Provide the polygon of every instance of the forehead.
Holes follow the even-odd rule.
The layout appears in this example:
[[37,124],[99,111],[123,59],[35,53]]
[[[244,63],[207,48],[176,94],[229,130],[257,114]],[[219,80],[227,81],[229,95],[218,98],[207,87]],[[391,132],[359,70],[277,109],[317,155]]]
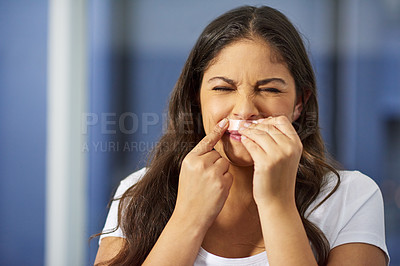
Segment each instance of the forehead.
[[243,39],[232,43],[223,48],[212,61],[203,75],[218,74],[223,74],[242,75],[249,72],[255,75],[263,75],[261,76],[270,75],[291,76],[284,61],[282,59],[280,55],[267,43],[263,40],[257,39]]

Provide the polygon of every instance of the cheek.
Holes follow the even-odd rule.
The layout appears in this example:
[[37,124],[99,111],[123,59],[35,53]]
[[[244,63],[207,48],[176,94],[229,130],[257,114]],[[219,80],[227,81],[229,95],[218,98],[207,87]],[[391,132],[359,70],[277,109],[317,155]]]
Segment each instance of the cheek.
[[228,116],[229,112],[228,108],[224,108],[224,106],[222,106],[220,101],[216,101],[215,99],[208,99],[208,101],[203,101],[201,105],[201,110],[204,128],[206,134],[208,134],[219,121]]
[[290,119],[292,119],[292,115],[294,110],[294,105],[291,99],[279,98],[275,98],[277,99],[270,99],[259,102],[258,107],[259,105],[259,109],[263,115],[267,117],[270,116],[279,116],[283,115],[289,118]]

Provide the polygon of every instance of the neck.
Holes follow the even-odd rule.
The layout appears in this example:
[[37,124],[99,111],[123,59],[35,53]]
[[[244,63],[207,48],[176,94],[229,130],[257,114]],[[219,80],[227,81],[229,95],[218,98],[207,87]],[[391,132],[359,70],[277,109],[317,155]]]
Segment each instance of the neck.
[[[226,201],[223,208],[209,230],[209,236],[219,236],[225,232],[226,233],[225,237],[231,238],[241,243],[250,241],[252,243],[257,243],[262,240],[261,226],[260,223],[258,209],[253,197],[253,166],[247,167],[241,167],[230,165],[229,171],[233,176],[233,183]],[[235,234],[231,235],[233,231]]]
[[247,206],[255,204],[253,196],[253,179],[254,167],[253,165],[244,167],[240,166],[236,166],[231,164],[229,168],[229,173],[231,173],[233,177],[233,183],[229,195],[228,200],[231,202],[239,203],[247,205]]

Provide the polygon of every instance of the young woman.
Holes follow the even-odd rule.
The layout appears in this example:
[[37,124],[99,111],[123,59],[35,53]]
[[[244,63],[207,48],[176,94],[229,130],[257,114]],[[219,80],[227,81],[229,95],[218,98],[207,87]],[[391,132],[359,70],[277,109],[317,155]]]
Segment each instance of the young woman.
[[156,148],[147,167],[133,174],[121,182],[111,207],[101,239],[96,261],[98,265],[242,265],[387,265],[388,256],[385,241],[382,197],[379,188],[370,178],[358,172],[338,171],[328,163],[318,125],[318,109],[314,74],[301,38],[294,27],[283,14],[269,7],[250,7],[246,6],[227,12],[209,24],[199,38],[187,60],[170,100],[168,129]]

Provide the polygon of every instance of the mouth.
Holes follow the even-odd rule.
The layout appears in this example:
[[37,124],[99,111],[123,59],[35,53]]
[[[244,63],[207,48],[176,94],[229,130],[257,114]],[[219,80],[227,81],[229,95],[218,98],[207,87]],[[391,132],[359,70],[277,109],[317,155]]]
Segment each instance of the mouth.
[[238,133],[238,130],[229,130],[224,133],[229,136],[232,139],[237,141],[241,141],[241,134]]
[[238,133],[238,130],[243,127],[245,127],[245,125],[244,125],[246,122],[249,123],[257,124],[259,122],[256,120],[241,120],[229,119],[229,126],[226,132],[225,133],[232,139],[239,141],[241,141],[241,134]]

